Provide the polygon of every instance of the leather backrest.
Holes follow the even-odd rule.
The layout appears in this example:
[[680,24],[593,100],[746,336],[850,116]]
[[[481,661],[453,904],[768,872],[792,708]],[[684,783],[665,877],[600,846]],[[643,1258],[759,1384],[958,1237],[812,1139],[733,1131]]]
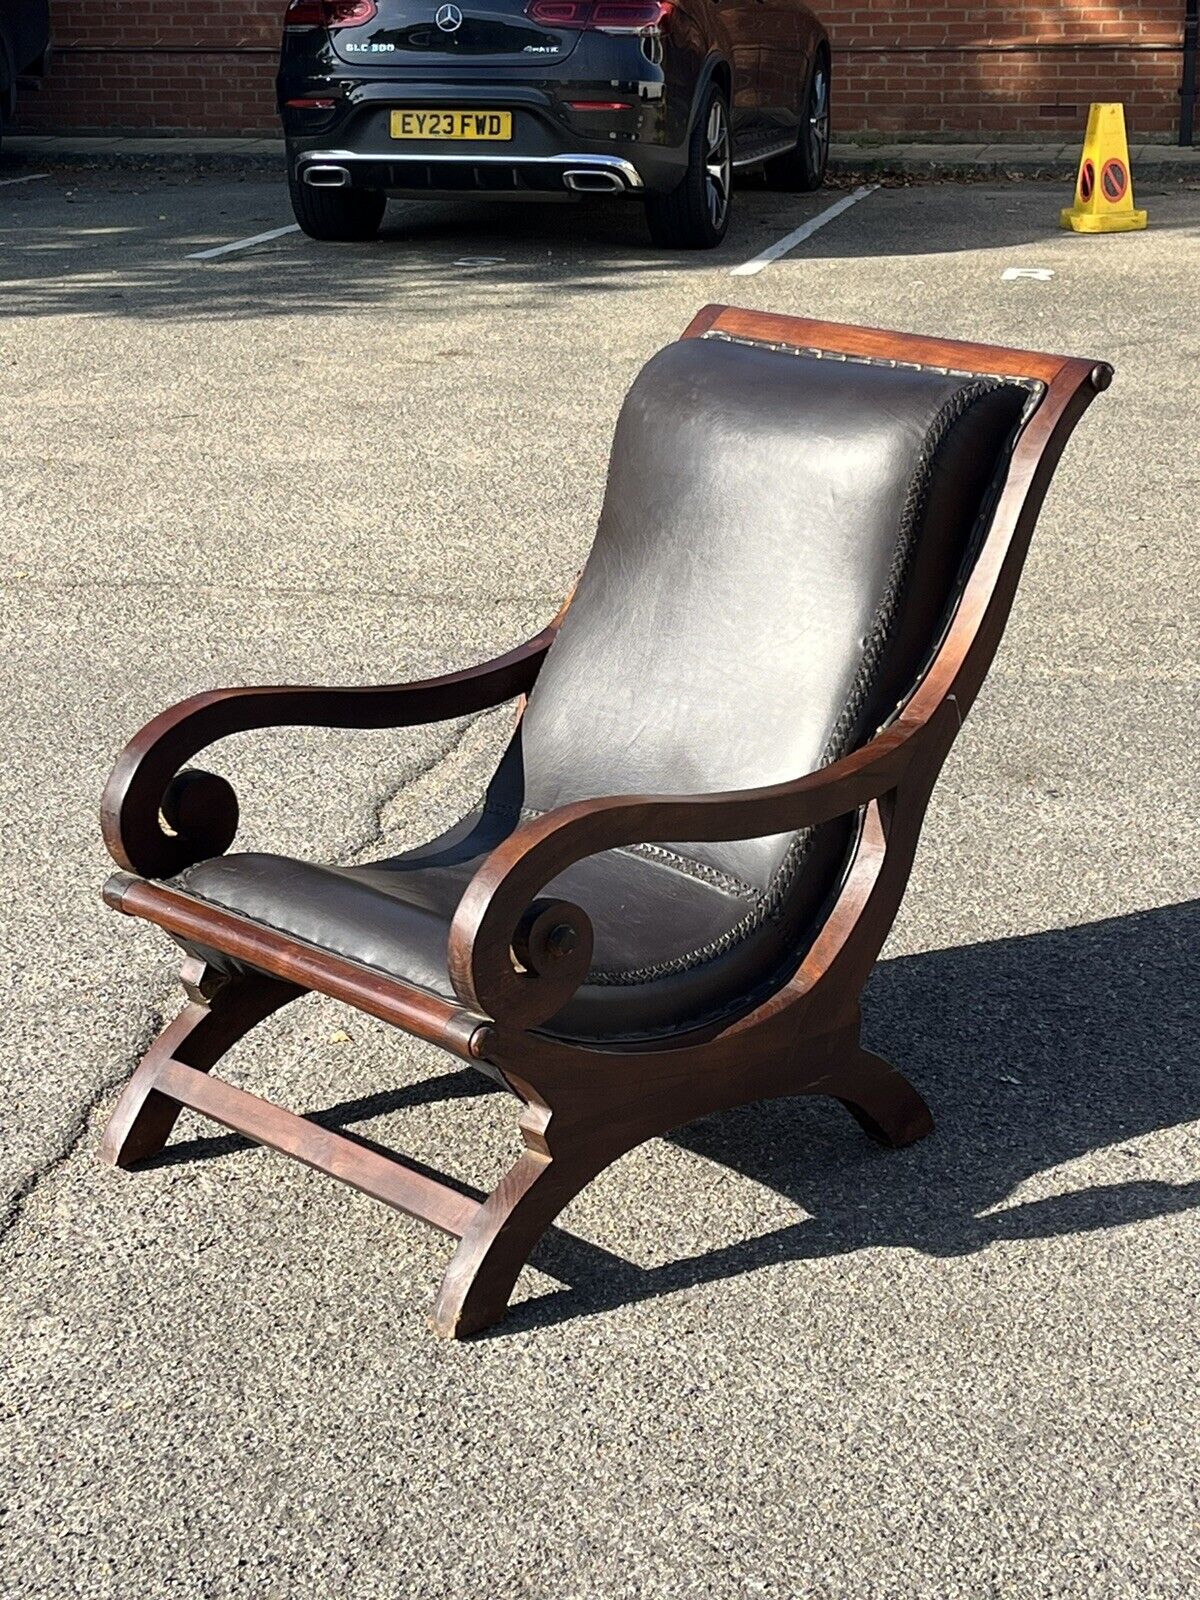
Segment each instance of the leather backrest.
[[[1018,385],[928,370],[834,359],[709,337],[676,342],[651,360],[634,383],[619,417],[601,521],[591,556],[529,702],[503,787],[510,795],[524,765],[522,807],[540,812],[575,799],[609,794],[712,792],[791,780],[845,753],[876,728],[910,686],[934,645],[986,495],[1030,395]],[[674,847],[707,870],[763,890],[782,867],[792,836]]]

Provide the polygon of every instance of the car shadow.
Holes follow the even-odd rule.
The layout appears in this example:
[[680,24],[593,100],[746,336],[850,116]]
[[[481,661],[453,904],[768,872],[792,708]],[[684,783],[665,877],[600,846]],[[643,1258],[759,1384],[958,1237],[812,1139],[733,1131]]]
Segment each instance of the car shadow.
[[[21,317],[82,314],[151,321],[271,319],[342,314],[398,302],[409,319],[445,319],[449,303],[460,313],[544,310],[548,293],[628,295],[662,282],[729,271],[834,203],[852,182],[805,196],[772,191],[752,174],[740,180],[731,234],[716,251],[679,252],[654,248],[637,205],[585,200],[575,204],[404,201],[390,205],[379,240],[368,244],[324,245],[294,236],[217,260],[190,259],[194,250],[290,223],[283,187],[263,181],[235,185],[122,175],[126,188],[107,188],[101,174],[75,179],[67,219],[57,192],[9,191],[24,197],[0,223],[0,294]],[[1061,185],[1026,182],[1007,185],[922,184],[883,189],[804,243],[791,261],[869,260],[1021,248],[1060,239]],[[1197,208],[1177,203],[1155,214],[1155,230],[1197,227]],[[190,222],[183,233],[160,228],[159,205]]]
[[[565,1286],[519,1304],[486,1337],[497,1337],[666,1295],[765,1267],[878,1248],[915,1250],[933,1257],[965,1256],[999,1242],[1077,1235],[1161,1217],[1200,1206],[1200,1180],[1175,1184],[1139,1174],[1137,1138],[1200,1118],[1200,900],[1068,928],[886,960],[875,969],[864,1003],[866,1041],[909,1074],[935,1111],[935,1135],[901,1152],[879,1151],[832,1101],[780,1099],[709,1117],[672,1133],[672,1142],[788,1199],[807,1215],[762,1235],[644,1269],[559,1227],[547,1231],[531,1262]],[[335,1129],[421,1103],[491,1091],[492,1085],[467,1069],[329,1108],[312,1119]],[[1130,1176],[1101,1184],[1012,1202],[1025,1182],[1097,1151],[1107,1151]],[[246,1147],[237,1135],[173,1145],[154,1164],[203,1159]]]
[[[714,251],[674,252],[651,244],[640,205],[583,199],[575,203],[398,200],[389,206],[377,241],[358,244],[320,244],[293,233],[240,253],[209,261],[193,259],[194,251],[291,224],[285,188],[262,181],[233,190],[142,179],[138,189],[107,189],[96,174],[70,189],[70,219],[62,213],[68,197],[50,186],[22,195],[22,205],[0,219],[0,315],[40,316],[84,314],[149,321],[271,319],[351,313],[402,300],[405,317],[445,319],[450,303],[460,313],[543,307],[547,293],[600,291],[623,295],[656,283],[665,275],[691,274],[735,264],[831,201],[824,195],[798,197],[762,192],[747,196],[723,245]],[[173,230],[160,228],[160,205],[177,220]]]

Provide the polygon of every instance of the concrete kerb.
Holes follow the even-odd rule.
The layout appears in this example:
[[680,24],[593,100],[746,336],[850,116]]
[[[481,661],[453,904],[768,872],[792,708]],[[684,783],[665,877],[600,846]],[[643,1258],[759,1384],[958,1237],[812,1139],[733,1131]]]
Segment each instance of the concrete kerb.
[[[13,134],[4,140],[5,167],[32,163],[51,168],[153,169],[197,174],[226,172],[258,175],[280,171],[283,161],[283,140],[267,138],[60,136]],[[1023,180],[1071,180],[1077,167],[1079,149],[1073,142],[1042,145],[959,143],[852,143],[847,141],[834,144],[829,169],[836,176],[945,181]],[[1200,150],[1150,144],[1130,150],[1135,180],[1200,182]]]

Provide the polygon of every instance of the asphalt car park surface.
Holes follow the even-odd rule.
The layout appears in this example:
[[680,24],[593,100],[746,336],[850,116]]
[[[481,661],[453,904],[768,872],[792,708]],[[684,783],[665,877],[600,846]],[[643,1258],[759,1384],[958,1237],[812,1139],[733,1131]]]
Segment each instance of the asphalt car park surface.
[[[59,174],[4,190],[0,224],[3,766],[3,1303],[1,1532],[13,1595],[854,1596],[1177,1596],[1196,1590],[1198,1217],[1196,610],[1195,274],[1200,192],[1143,190],[1151,231],[1103,241],[1058,232],[1059,190],[1039,185],[880,188],[757,273],[740,267],[841,198],[741,190],[729,239],[711,255],[652,251],[634,207],[393,206],[379,244],[318,247],[294,232],[205,261],[195,254],[288,225],[280,184],[95,172]],[[542,626],[587,554],[618,403],[640,364],[714,300],[1107,358],[1118,377],[1079,428],[1047,502],[1005,647],[936,793],[907,902],[869,993],[867,1038],[914,1079],[939,1119],[934,1137],[897,1155],[877,1152],[835,1104],[785,1102],[710,1119],[627,1156],[565,1211],[493,1334],[460,1347],[436,1343],[423,1320],[448,1251],[440,1236],[186,1114],[168,1155],[135,1176],[101,1169],[94,1149],[119,1085],[180,995],[166,938],[103,911],[96,797],[118,747],[150,715],[196,688],[228,682],[398,681],[482,659]],[[476,792],[507,726],[504,712],[402,735],[287,732],[233,741],[211,760],[240,791],[243,843],[345,862],[391,853],[447,824]],[[308,999],[258,1031],[227,1063],[236,1082],[486,1186],[517,1147],[511,1103],[434,1053],[326,1000]]]

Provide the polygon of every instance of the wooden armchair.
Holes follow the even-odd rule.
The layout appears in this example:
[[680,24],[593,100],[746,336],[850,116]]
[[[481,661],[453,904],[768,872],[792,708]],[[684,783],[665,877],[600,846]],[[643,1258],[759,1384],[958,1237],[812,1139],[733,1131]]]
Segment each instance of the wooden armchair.
[[[1095,362],[709,307],[641,372],[621,412],[597,542],[569,606],[521,649],[472,670],[398,687],[235,689],[198,695],[153,720],[122,753],[103,798],[103,837],[121,869],[104,889],[110,906],[161,925],[182,945],[188,1005],[152,1047],[122,1095],[103,1137],[102,1158],[124,1167],[161,1150],[183,1105],[339,1178],[459,1239],[433,1314],[439,1333],[462,1337],[499,1319],[529,1250],[559,1211],[600,1170],[642,1141],[721,1108],[781,1094],[837,1097],[873,1136],[898,1147],[930,1131],[930,1113],[910,1083],[860,1044],[859,996],[899,907],[935,777],[996,652],[1041,502],[1069,434],[1112,370]],[[528,695],[518,728],[484,798],[443,838],[367,867],[320,866],[266,854],[229,856],[239,811],[229,784],[185,764],[224,735],[277,725],[395,728],[459,716]],[[523,1153],[485,1202],[208,1075],[226,1049],[266,1015],[309,989],[324,992],[440,1046],[506,1086],[522,1104]]]

